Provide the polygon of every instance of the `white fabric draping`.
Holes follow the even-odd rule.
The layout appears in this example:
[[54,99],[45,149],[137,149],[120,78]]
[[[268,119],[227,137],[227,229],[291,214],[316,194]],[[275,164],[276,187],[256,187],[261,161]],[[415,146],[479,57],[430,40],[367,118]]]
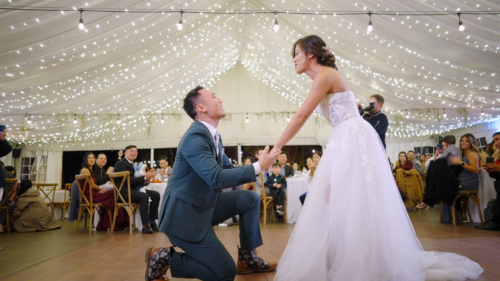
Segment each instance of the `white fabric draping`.
[[[182,98],[189,89],[199,84],[209,87],[226,99],[228,111],[245,113],[269,110],[295,110],[307,94],[311,81],[304,75],[297,77],[290,54],[293,42],[304,35],[318,34],[334,49],[340,73],[345,77],[359,101],[366,104],[371,94],[381,94],[386,98],[385,107],[387,112],[400,109],[453,108],[468,108],[471,125],[497,116],[493,103],[498,91],[497,79],[500,62],[498,54],[499,18],[494,15],[461,15],[467,30],[458,32],[456,15],[432,17],[373,16],[374,30],[369,35],[366,31],[368,18],[364,16],[308,16],[279,14],[278,19],[281,27],[278,33],[273,32],[274,14],[248,15],[184,14],[184,30],[177,32],[178,13],[155,14],[83,12],[86,31],[77,30],[79,12],[27,12],[2,10],[0,14],[0,35],[4,43],[0,47],[0,81],[2,85],[0,119],[17,139],[26,136],[30,139],[64,140],[45,149],[72,149],[73,143],[87,149],[86,144],[115,142],[168,141],[172,147],[190,122],[187,118],[159,125],[160,116],[153,116],[152,136],[145,132],[146,119],[130,120],[127,115],[139,116],[150,110],[156,113],[180,113]],[[85,4],[75,0],[62,1],[48,0],[43,2],[29,1],[2,4],[54,7],[141,9],[241,9],[349,11],[388,10],[420,11],[499,10],[500,4],[486,0],[467,1],[447,0],[434,3],[390,0],[376,5],[371,1],[320,1],[313,5],[305,1],[198,1],[187,3],[171,1],[142,2],[110,0],[97,0]],[[275,138],[282,130],[261,121],[244,124],[243,115],[235,117],[223,131]],[[447,128],[451,125],[457,126],[461,118],[455,110],[448,110],[448,119],[426,121],[426,128]],[[299,137],[317,136],[314,122],[308,121]],[[421,130],[419,118],[404,121],[403,129]],[[72,124],[72,113],[85,114],[85,126]],[[245,78],[238,72],[230,75],[229,70],[239,65],[251,76]],[[56,113],[70,115],[70,120],[58,123],[53,118]],[[128,125],[120,130],[115,128],[118,113]],[[115,115],[105,122],[93,117],[94,113]],[[23,128],[26,113],[32,114],[33,124]],[[226,98],[236,96],[233,103]],[[482,106],[485,117],[480,116]]]
[[[479,175],[480,179],[480,183],[478,191],[478,194],[480,202],[480,208],[484,220],[484,209],[486,208],[489,201],[496,198],[496,192],[494,186],[495,179],[490,177],[487,171],[481,169]],[[472,199],[469,199],[469,209],[473,218],[473,223],[481,223],[479,216],[478,210],[475,204]]]

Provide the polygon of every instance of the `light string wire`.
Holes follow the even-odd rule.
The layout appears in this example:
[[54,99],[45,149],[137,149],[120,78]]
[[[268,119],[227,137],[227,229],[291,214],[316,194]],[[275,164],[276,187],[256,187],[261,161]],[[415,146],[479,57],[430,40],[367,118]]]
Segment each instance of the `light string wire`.
[[68,12],[81,12],[79,11],[90,12],[117,13],[171,13],[175,12],[189,14],[197,14],[201,13],[214,14],[226,14],[237,15],[241,14],[245,15],[264,14],[280,14],[303,15],[330,15],[334,16],[357,15],[373,15],[410,16],[435,16],[476,14],[489,15],[499,15],[500,11],[416,11],[307,11],[299,10],[295,11],[287,10],[229,10],[203,9],[127,9],[105,8],[82,8],[78,9],[63,7],[41,7],[19,6],[0,6],[0,10],[29,11],[38,11],[57,12],[61,11]]

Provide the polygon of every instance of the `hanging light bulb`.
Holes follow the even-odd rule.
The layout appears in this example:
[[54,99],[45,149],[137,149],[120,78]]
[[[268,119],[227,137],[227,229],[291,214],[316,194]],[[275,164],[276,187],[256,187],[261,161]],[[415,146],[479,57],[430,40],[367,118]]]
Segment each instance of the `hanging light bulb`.
[[481,115],[484,116],[484,113],[482,107],[481,110]]
[[85,28],[84,23],[82,18],[83,10],[83,9],[78,10],[80,11],[80,18],[78,27],[80,30],[84,30]]
[[162,115],[161,123],[163,124],[164,123],[163,114]]
[[73,124],[77,124],[77,122],[76,115],[73,121]]
[[443,109],[443,113],[444,111],[443,116],[445,119],[447,117],[447,115],[444,108]]
[[371,18],[371,14],[373,13],[369,12],[368,14],[370,18],[369,23],[367,29],[368,32],[371,32],[373,29]]
[[246,113],[247,117],[246,115],[246,123],[249,123],[250,121],[248,115],[248,113]]
[[406,111],[406,118],[408,119],[410,117],[407,109]]
[[275,10],[275,18],[274,27],[274,31],[277,33],[279,29],[279,25],[277,19],[277,13]]
[[118,116],[117,124],[120,125],[121,123],[121,121],[119,115]]
[[27,123],[30,124],[32,123],[31,119],[31,115],[30,113],[28,119]]
[[288,113],[287,120],[286,118],[287,122],[290,122],[290,118]]
[[182,15],[184,13],[182,9],[181,8],[180,15],[181,13],[181,17],[177,25],[177,28],[180,32],[183,28]]
[[459,31],[464,31],[465,29],[465,27],[462,22],[460,18],[461,13],[459,11],[457,14],[459,18]]

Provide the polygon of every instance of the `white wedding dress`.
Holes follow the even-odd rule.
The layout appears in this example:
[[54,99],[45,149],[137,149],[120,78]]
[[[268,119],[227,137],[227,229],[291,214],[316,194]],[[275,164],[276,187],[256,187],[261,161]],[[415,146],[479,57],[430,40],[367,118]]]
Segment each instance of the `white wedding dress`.
[[[416,235],[395,183],[382,143],[373,127],[359,116],[354,96],[351,91],[325,95],[317,110],[334,128],[321,160],[310,184],[306,200],[285,251],[279,262],[275,279],[281,281],[320,281],[324,280],[347,281],[402,281],[425,280],[457,280],[476,279],[484,272],[481,266],[465,257],[451,253],[429,252],[424,251]],[[298,198],[288,198],[288,200],[298,200]]]

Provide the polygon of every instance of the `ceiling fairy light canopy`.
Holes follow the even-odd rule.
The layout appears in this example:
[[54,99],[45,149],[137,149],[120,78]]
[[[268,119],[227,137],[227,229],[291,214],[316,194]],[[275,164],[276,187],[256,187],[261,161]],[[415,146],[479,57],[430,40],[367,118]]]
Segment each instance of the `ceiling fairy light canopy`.
[[[0,123],[8,125],[10,140],[36,144],[94,141],[113,142],[117,128],[162,122],[168,115],[177,118],[183,114],[181,102],[186,92],[197,85],[213,87],[220,76],[239,62],[252,74],[274,89],[277,94],[299,106],[307,94],[311,82],[309,78],[295,74],[291,56],[291,47],[297,39],[313,33],[322,37],[336,54],[339,71],[348,81],[359,102],[366,104],[373,93],[385,96],[384,110],[390,119],[389,137],[425,136],[500,118],[500,84],[497,77],[500,64],[500,6],[485,0],[471,1],[412,1],[404,4],[399,1],[318,1],[281,0],[277,1],[193,1],[103,1],[64,1],[65,8],[56,8],[60,1],[43,1],[43,7],[36,1],[0,1],[0,33],[3,43],[0,48]],[[138,134],[122,131],[123,139],[138,140],[146,137],[144,126],[139,126]],[[248,112],[238,113],[248,121]],[[76,122],[82,126],[67,126]]]

